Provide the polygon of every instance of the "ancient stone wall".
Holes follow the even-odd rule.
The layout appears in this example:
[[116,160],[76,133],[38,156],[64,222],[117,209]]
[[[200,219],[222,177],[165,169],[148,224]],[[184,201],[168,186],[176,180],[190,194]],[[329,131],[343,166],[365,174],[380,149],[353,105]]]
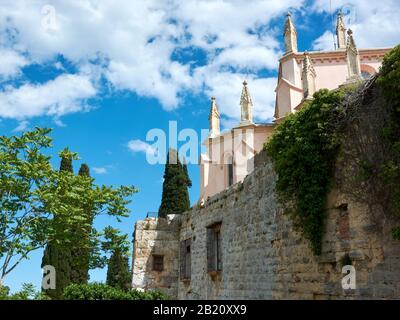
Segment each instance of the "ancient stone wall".
[[[181,216],[169,217],[169,219],[147,219],[136,223],[133,270],[133,286],[147,289],[159,289],[178,299],[341,299],[400,298],[400,243],[391,238],[392,221],[386,219],[384,225],[376,223],[377,212],[371,213],[371,207],[356,202],[335,188],[328,197],[328,208],[321,256],[317,257],[311,252],[308,242],[297,233],[278,203],[274,192],[276,177],[270,162],[261,161],[259,166],[244,181],[209,199],[204,206],[198,205]],[[222,272],[212,275],[207,272],[207,246],[206,233],[207,227],[221,221],[222,251]],[[191,238],[191,280],[180,281],[179,276],[179,242]],[[341,283],[343,277],[342,268],[346,254],[350,259],[356,271],[356,290],[343,290]],[[162,272],[152,270],[152,258],[153,254],[164,255],[164,268]]]
[[[296,232],[278,204],[274,190],[276,177],[270,162],[258,168],[244,180],[243,184],[239,184],[213,197],[202,207],[196,207],[182,216],[181,223],[180,240],[192,238],[191,255],[191,281],[179,281],[179,299],[331,299],[364,298],[400,298],[400,243],[392,240],[390,232],[392,224],[388,223],[383,229],[377,228],[371,217],[369,207],[355,202],[348,198],[337,190],[332,191],[329,197],[322,256],[318,257],[314,256],[307,242]],[[206,227],[221,221],[222,247],[222,271],[217,276],[207,274],[207,254]],[[347,254],[356,270],[356,290],[343,290],[341,283],[343,276],[342,265]]]
[[[179,227],[179,219],[174,219],[174,215],[170,215],[167,219],[159,218],[148,218],[142,221],[137,221],[135,225],[134,244],[132,268],[133,272],[132,287],[146,290],[153,289],[157,289],[173,297],[177,297],[178,283],[178,267],[179,253],[178,249]],[[163,256],[163,271],[153,270],[153,260],[155,255],[159,256]]]

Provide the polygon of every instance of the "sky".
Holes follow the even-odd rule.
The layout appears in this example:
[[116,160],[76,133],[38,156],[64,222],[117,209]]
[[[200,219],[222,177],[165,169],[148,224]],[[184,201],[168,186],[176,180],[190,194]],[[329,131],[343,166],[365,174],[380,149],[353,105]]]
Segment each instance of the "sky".
[[[163,0],[53,0],[0,0],[0,135],[18,135],[37,126],[53,128],[53,166],[58,167],[57,153],[66,147],[79,153],[81,159],[73,164],[76,172],[83,161],[88,164],[97,183],[116,186],[133,185],[141,189],[132,199],[130,217],[119,223],[107,217],[100,217],[94,222],[97,229],[110,224],[132,237],[135,220],[144,218],[147,212],[156,212],[160,204],[164,165],[148,163],[146,155],[154,152],[151,141],[146,141],[147,132],[158,127],[168,135],[169,121],[176,121],[178,132],[187,128],[195,130],[199,136],[202,129],[207,129],[211,95],[216,97],[223,129],[228,129],[239,122],[240,112],[239,102],[243,79],[247,80],[254,105],[255,122],[271,122],[273,118],[278,61],[284,50],[282,37],[285,15],[290,10],[297,29],[299,50],[333,50],[334,14],[341,10],[345,14],[347,25],[353,29],[356,43],[359,48],[390,47],[400,43],[400,0],[367,1],[361,0]],[[10,274],[5,283],[14,291],[18,290],[25,281],[40,287],[42,250],[38,250]],[[199,166],[189,163],[189,174],[193,182],[190,194],[191,203],[195,204],[199,196]],[[91,281],[105,281],[106,270],[92,270]]]

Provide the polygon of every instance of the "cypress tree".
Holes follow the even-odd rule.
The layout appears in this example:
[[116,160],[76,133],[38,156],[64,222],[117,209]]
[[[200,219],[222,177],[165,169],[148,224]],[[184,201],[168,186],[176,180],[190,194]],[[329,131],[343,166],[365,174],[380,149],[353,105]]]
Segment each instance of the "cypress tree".
[[108,263],[107,276],[106,284],[113,287],[123,290],[129,290],[131,286],[131,274],[129,264],[129,259],[126,253],[125,253],[119,248],[114,249]]
[[159,209],[158,216],[164,218],[169,214],[180,214],[189,209],[190,207],[190,202],[189,198],[188,187],[191,187],[191,181],[189,177],[186,164],[182,165],[179,159],[177,151],[171,148],[168,153],[167,162],[165,167],[163,187],[162,198],[161,204]]
[[[56,289],[44,290],[46,294],[52,299],[61,299],[63,291],[70,283],[71,273],[72,273],[71,266],[71,250],[67,248],[61,246],[54,241],[50,241],[45,248],[41,266],[42,268],[46,265],[50,265],[54,267],[56,272]],[[60,172],[69,172],[73,174],[72,159],[66,158],[62,158],[60,165]],[[55,221],[58,217],[54,217]]]
[[[90,234],[92,230],[93,218],[92,211],[90,207],[84,207],[83,209],[86,215],[86,222],[89,226],[82,228],[82,231],[76,232],[76,244],[72,244],[71,249],[71,268],[72,270],[70,279],[71,283],[78,284],[86,284],[89,278],[89,271],[90,249]],[[84,177],[91,178],[89,168],[87,164],[83,163],[80,168],[78,174]]]

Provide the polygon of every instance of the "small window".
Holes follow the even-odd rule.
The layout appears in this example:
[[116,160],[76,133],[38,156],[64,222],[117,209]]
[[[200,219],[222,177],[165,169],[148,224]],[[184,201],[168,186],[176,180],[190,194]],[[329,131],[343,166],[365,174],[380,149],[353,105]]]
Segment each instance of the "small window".
[[183,241],[181,241],[180,247],[181,245],[180,254],[180,276],[181,280],[189,280],[191,277],[191,239],[187,239]]
[[217,223],[207,228],[207,266],[208,272],[217,272],[222,271],[222,246],[221,227],[221,223]]
[[232,185],[233,185],[233,178],[234,173],[233,166],[233,160],[232,156],[229,156],[227,159],[227,167],[228,183],[228,187]]
[[163,271],[164,269],[164,256],[162,255],[153,255],[153,271]]

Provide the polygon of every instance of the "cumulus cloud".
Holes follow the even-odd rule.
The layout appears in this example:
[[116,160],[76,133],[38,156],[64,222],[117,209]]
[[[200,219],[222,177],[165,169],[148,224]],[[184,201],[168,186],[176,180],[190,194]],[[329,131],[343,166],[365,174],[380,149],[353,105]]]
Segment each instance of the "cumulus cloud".
[[128,142],[128,147],[131,152],[136,153],[144,153],[149,156],[154,156],[157,152],[157,151],[154,147],[147,143],[143,141],[139,140],[132,140]]
[[[358,47],[362,48],[381,47],[390,47],[400,43],[400,2],[396,0],[369,1],[367,4],[365,0],[338,0],[332,2],[332,8],[335,12],[341,8],[346,17],[347,26],[353,29],[356,42]],[[330,13],[329,1],[321,0],[315,0],[314,4],[312,9],[318,12]],[[325,33],[317,42],[324,44],[324,39],[328,39],[328,33]],[[330,49],[333,49],[331,44]]]
[[85,100],[95,96],[96,90],[90,80],[87,76],[79,75],[63,74],[54,79],[43,84],[36,85],[34,84],[25,84],[19,87],[7,86],[0,92],[0,116],[7,118],[13,118],[20,119],[43,115],[56,116],[58,117],[69,113],[81,111],[86,108]]
[[[7,30],[15,30],[15,36],[6,39],[4,45],[26,52],[31,63],[44,63],[52,60],[60,54],[78,67],[82,72],[84,66],[91,65],[88,76],[98,77],[104,76],[115,90],[130,90],[142,96],[157,98],[166,110],[176,109],[182,103],[181,96],[187,92],[202,90],[205,84],[210,87],[212,83],[203,83],[207,79],[195,70],[204,66],[187,61],[172,58],[177,49],[186,49],[199,48],[207,56],[206,65],[211,65],[215,72],[229,72],[233,78],[236,72],[254,73],[263,69],[275,69],[279,53],[279,43],[268,26],[272,19],[284,14],[289,7],[300,7],[303,2],[295,0],[275,1],[270,0],[250,2],[242,1],[175,0],[167,1],[148,0],[144,1],[119,1],[117,6],[113,1],[92,1],[54,2],[54,10],[43,10],[48,0],[29,1],[5,1],[0,14],[0,32]],[[15,111],[1,110],[1,116],[13,117],[24,115],[28,117],[46,114],[55,114],[60,115],[82,109],[78,99],[85,99],[91,90],[83,92],[77,88],[76,99],[69,94],[73,103],[66,107],[63,99],[56,102],[53,96],[47,103],[40,99],[31,110],[22,107],[23,97],[29,93],[33,95],[49,87],[50,83],[41,87],[30,84],[25,84],[18,88],[5,88],[1,94],[1,99],[9,106],[14,107]],[[15,75],[27,61],[15,51],[8,54],[15,60],[3,73]],[[47,13],[53,14],[55,28],[46,29]],[[100,64],[87,63],[100,60]],[[55,68],[60,69],[61,65],[56,63]],[[88,84],[82,88],[90,88]]]
[[13,50],[9,49],[0,49],[0,79],[6,80],[19,74],[22,67],[26,66],[28,64],[28,60],[24,56]]
[[318,51],[333,50],[334,48],[334,38],[336,42],[336,38],[331,31],[326,31],[323,35],[316,39],[313,43],[313,49]]
[[[145,97],[157,98],[166,111],[176,109],[182,104],[182,97],[192,92],[197,93],[216,94],[221,111],[226,120],[239,118],[238,100],[243,79],[247,78],[254,101],[256,118],[263,121],[272,118],[276,80],[273,76],[266,78],[259,75],[276,73],[282,45],[282,31],[274,23],[278,17],[282,17],[290,8],[304,10],[303,5],[308,4],[307,13],[329,14],[329,2],[325,0],[259,0],[249,1],[229,0],[221,1],[199,0],[140,1],[122,0],[86,1],[4,0],[0,13],[0,77],[7,79],[18,77],[21,68],[32,63],[52,63],[55,69],[66,72],[61,64],[54,61],[60,54],[79,70],[78,74],[61,76],[41,85],[24,83],[18,87],[3,87],[0,91],[0,116],[18,118],[46,115],[57,117],[84,109],[86,100],[101,92],[95,84],[104,79],[112,90],[128,90]],[[349,11],[350,25],[354,30],[357,43],[360,47],[390,46],[400,42],[400,3],[396,0],[385,0],[365,4],[364,0],[339,0],[333,2],[335,11],[341,7]],[[326,30],[321,30],[321,36],[313,45],[315,49],[327,49],[332,47],[332,35]],[[205,57],[201,62],[175,57],[179,50],[198,51]],[[45,10],[41,10],[50,3],[55,10]],[[53,24],[47,24],[49,17]]]

